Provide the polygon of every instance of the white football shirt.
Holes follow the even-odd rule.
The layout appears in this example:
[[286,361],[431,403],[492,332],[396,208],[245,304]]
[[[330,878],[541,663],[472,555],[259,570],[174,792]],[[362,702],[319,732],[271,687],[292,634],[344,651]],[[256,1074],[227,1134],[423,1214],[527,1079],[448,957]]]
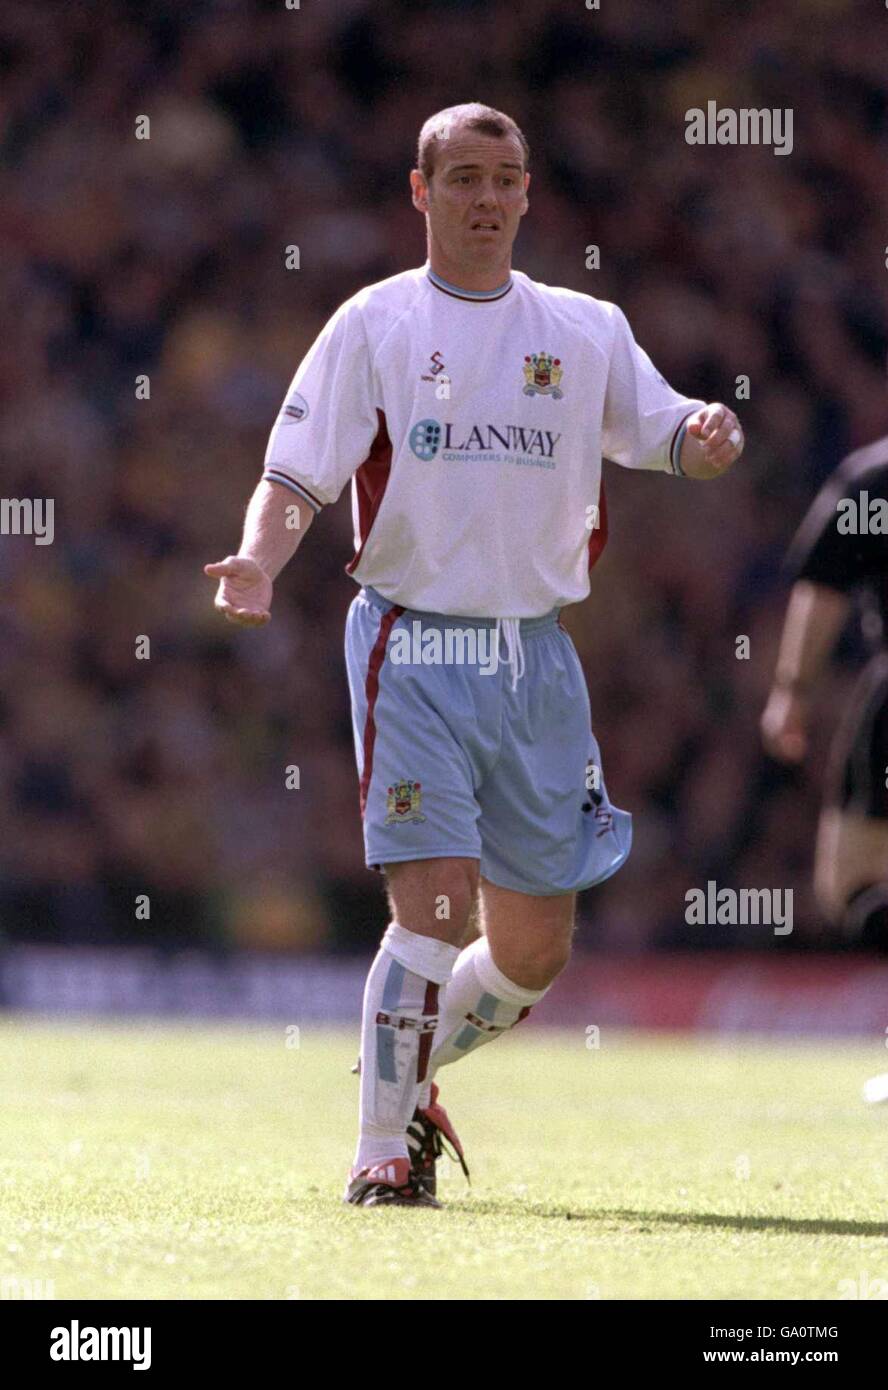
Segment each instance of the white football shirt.
[[681,425],[703,402],[680,395],[670,387],[635,341],[624,314],[614,305],[574,291],[546,286],[515,270],[502,288],[482,294],[460,290],[435,275],[426,264],[363,289],[335,312],[299,366],[269,440],[263,476],[293,489],[316,510],[335,501],[351,479],[356,552],[347,569],[354,579],[406,608],[472,617],[538,617],[589,595],[589,572],[607,539],[601,474],[602,456],[626,467],[677,472],[675,448]]

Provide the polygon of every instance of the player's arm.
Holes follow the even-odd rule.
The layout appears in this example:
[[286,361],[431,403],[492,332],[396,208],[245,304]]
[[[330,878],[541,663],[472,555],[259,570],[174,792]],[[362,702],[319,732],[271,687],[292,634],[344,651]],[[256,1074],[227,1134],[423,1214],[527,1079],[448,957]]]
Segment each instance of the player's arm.
[[683,433],[678,448],[679,472],[687,477],[702,480],[712,479],[725,472],[741,455],[744,445],[743,434],[736,414],[722,403],[711,403],[689,416],[682,427]]
[[613,305],[607,306],[611,327],[610,356],[603,414],[602,455],[624,467],[659,470],[700,480],[717,477],[733,464],[743,451],[743,435],[736,415],[726,405],[685,397],[669,385],[637,342],[623,312]]
[[239,554],[205,567],[205,574],[220,581],[214,606],[230,621],[246,626],[261,626],[269,621],[273,581],[292,557],[318,511],[337,500],[347,482],[369,453],[379,422],[366,335],[358,304],[354,299],[341,306],[321,332],[298,369],[271,432],[264,463],[263,476],[248,506]]
[[305,501],[281,484],[261,479],[248,505],[238,554],[204,566],[204,573],[220,581],[214,607],[231,622],[244,626],[262,626],[269,621],[274,580],[297,550],[314,517],[314,511]]
[[783,761],[800,762],[806,751],[810,693],[821,674],[846,622],[851,604],[850,595],[803,578],[793,586],[782,633],[773,684],[761,722],[762,736],[768,752]]
[[[839,525],[837,505],[847,485],[840,470],[819,491],[793,540],[786,565],[794,580],[780,643],[774,681],[761,722],[762,738],[769,753],[783,761],[798,762],[805,756],[811,689],[822,673],[849,614],[854,587],[881,562],[881,555],[862,546],[860,537],[844,534]],[[851,495],[860,489],[858,483],[849,483]]]

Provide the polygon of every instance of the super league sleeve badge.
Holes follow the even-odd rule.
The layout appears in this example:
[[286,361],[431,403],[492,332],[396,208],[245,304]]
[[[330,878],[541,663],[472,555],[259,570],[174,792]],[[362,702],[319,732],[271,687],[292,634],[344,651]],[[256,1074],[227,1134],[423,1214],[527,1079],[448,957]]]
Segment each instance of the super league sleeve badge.
[[559,389],[563,371],[560,359],[554,357],[550,354],[544,352],[525,356],[523,369],[525,379],[524,394],[529,395],[539,394],[550,395],[556,399],[560,399],[564,393]]
[[288,420],[298,423],[305,419],[309,412],[308,404],[303,396],[295,391],[287,400],[283,408],[282,414]]
[[421,783],[410,780],[403,780],[388,787],[386,824],[409,822],[423,822],[426,818],[421,812]]

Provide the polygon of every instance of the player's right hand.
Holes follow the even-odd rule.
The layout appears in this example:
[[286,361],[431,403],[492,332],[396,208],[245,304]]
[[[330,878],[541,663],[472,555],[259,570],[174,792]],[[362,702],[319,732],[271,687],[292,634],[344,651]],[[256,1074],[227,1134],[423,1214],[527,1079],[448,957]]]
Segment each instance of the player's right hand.
[[761,732],[766,751],[780,762],[799,763],[804,759],[807,748],[807,702],[798,692],[776,685],[772,690],[761,719]]
[[216,610],[222,613],[228,621],[243,626],[263,626],[269,622],[273,586],[271,580],[262,568],[252,559],[242,556],[229,556],[225,560],[204,565],[204,574],[220,581],[214,603]]

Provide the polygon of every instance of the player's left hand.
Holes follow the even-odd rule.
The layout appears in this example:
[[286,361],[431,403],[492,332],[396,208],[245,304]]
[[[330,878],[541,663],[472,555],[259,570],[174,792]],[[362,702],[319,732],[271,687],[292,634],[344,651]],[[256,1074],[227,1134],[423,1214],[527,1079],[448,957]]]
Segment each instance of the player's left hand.
[[740,456],[744,447],[745,439],[736,414],[722,403],[711,403],[693,414],[688,420],[687,433],[697,440],[702,447],[704,460],[714,473],[725,472]]

